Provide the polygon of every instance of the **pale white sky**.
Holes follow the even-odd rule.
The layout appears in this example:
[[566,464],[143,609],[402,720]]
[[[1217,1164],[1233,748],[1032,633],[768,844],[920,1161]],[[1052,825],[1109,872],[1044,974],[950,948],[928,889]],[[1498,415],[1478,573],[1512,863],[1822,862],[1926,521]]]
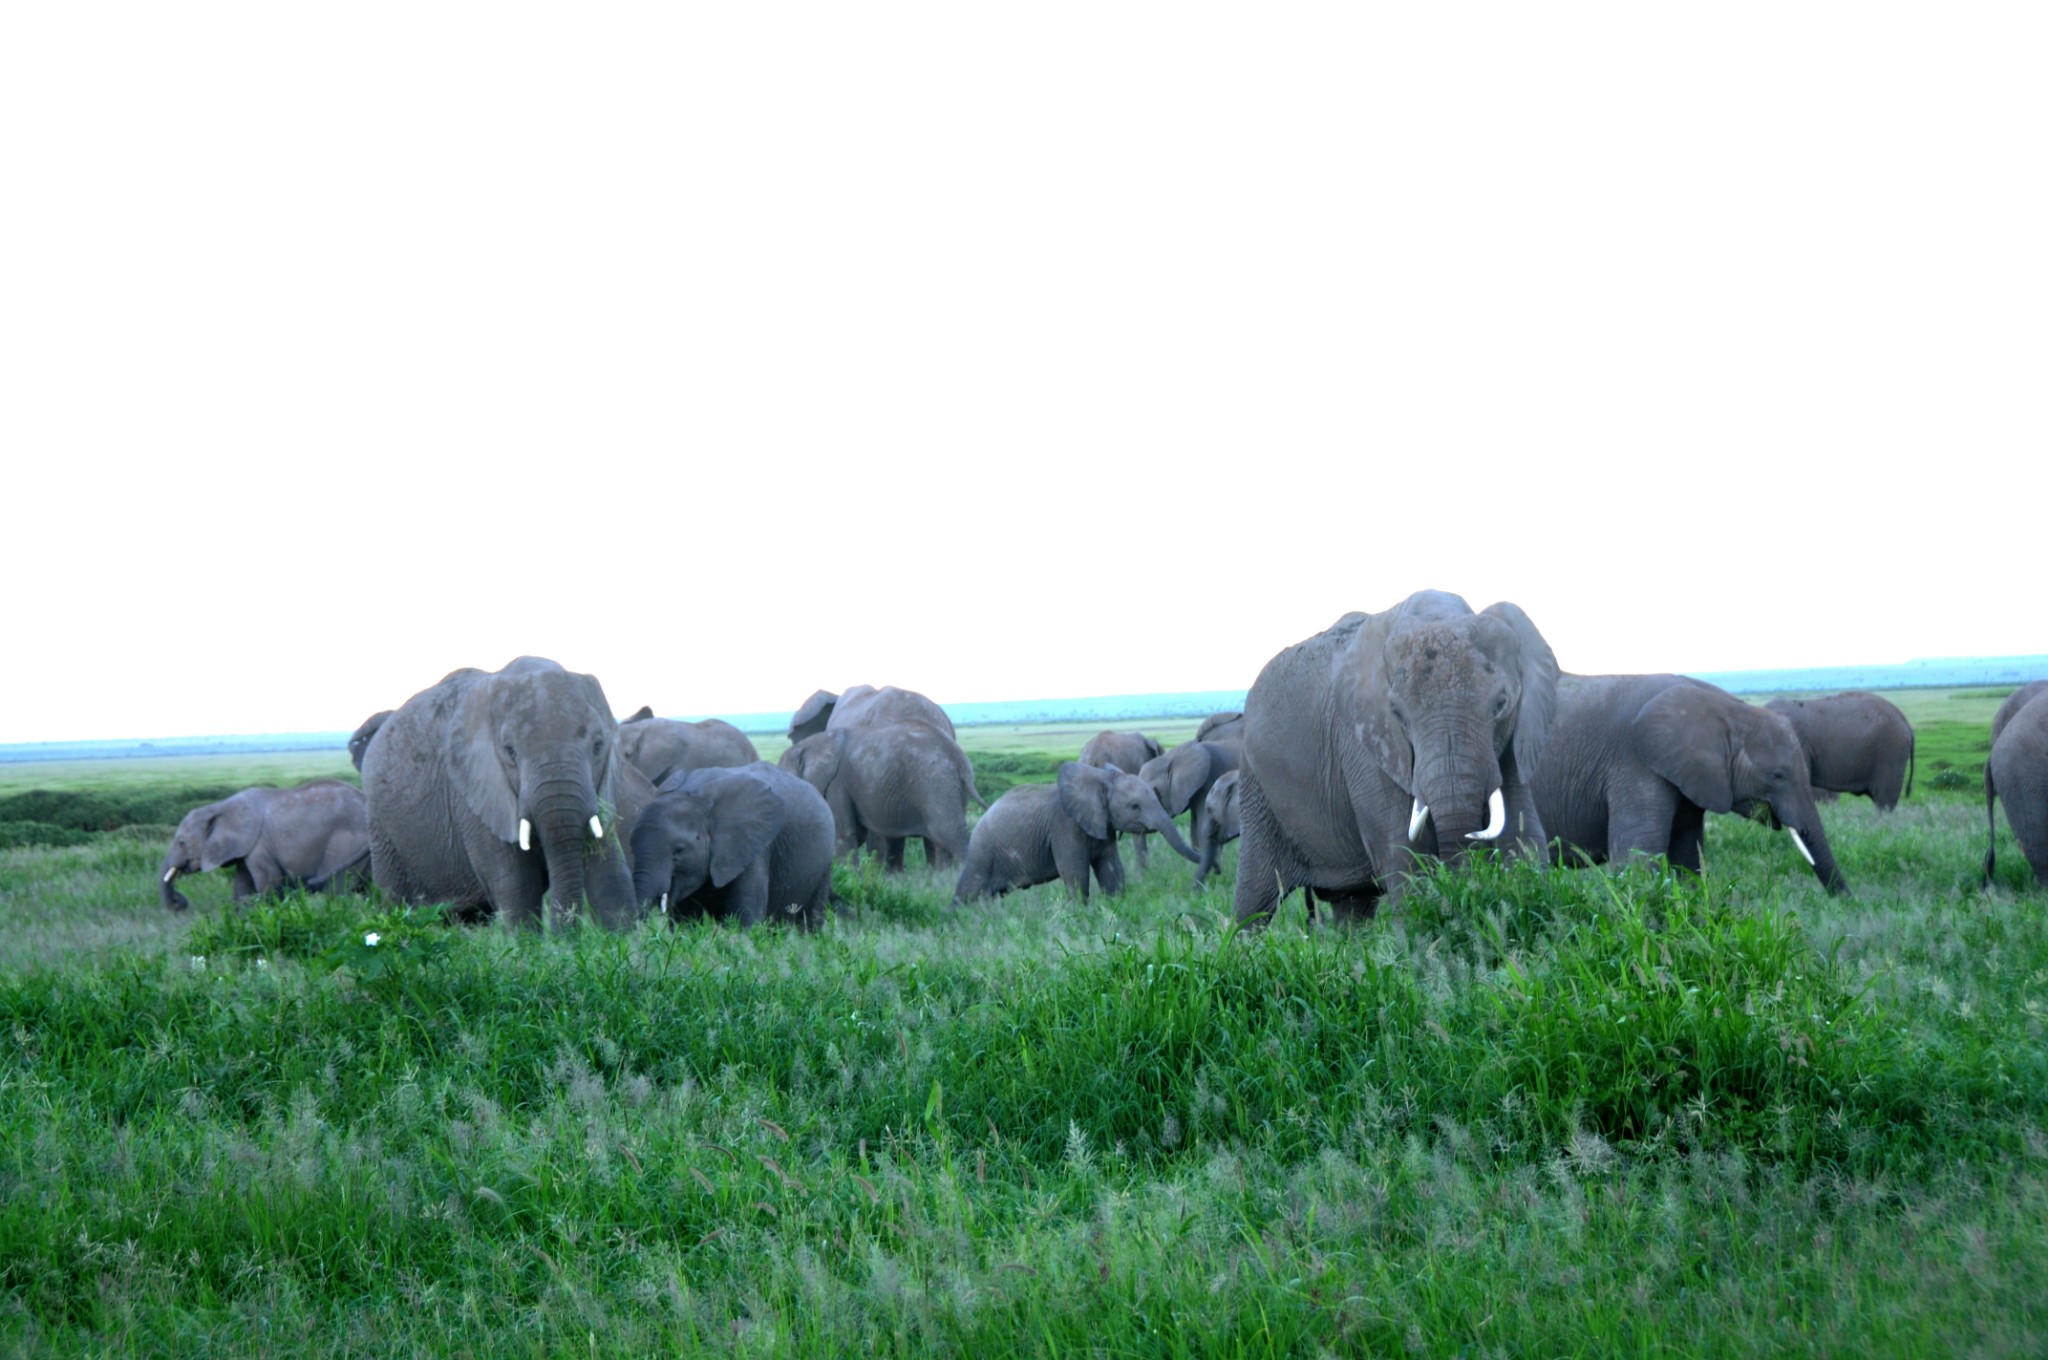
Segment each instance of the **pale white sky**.
[[0,10],[0,572],[8,604],[0,741],[346,728],[460,667],[537,653],[598,675],[620,713],[792,708],[815,687],[897,682],[949,702],[1244,686],[1279,647],[1426,586],[1523,604],[1569,670],[1736,669],[2048,651],[2039,586],[2048,408],[2048,11],[2035,4],[1226,6],[1186,4],[453,5],[19,4]]

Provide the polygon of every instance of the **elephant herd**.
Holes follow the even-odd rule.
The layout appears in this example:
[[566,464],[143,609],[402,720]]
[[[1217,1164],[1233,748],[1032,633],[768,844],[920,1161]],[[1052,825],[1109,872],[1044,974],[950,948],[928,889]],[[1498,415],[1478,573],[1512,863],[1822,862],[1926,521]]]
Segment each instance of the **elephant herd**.
[[[463,668],[360,726],[348,744],[363,790],[338,781],[247,791],[189,813],[167,853],[159,883],[166,906],[184,907],[176,876],[232,866],[237,900],[297,882],[313,889],[370,883],[402,902],[444,902],[459,918],[539,925],[545,905],[622,929],[648,913],[817,926],[829,911],[833,860],[864,846],[895,870],[915,837],[932,867],[959,865],[954,904],[1058,878],[1079,899],[1124,887],[1119,835],[1132,836],[1141,873],[1152,834],[1208,877],[1224,843],[1241,839],[1233,907],[1241,924],[1262,924],[1295,888],[1337,920],[1365,918],[1400,895],[1418,859],[1456,860],[1475,846],[1570,867],[1650,855],[1699,873],[1706,812],[1756,816],[1782,830],[1829,891],[1847,891],[1817,809],[1821,797],[1858,792],[1888,811],[1912,785],[1914,732],[1897,708],[1869,693],[1753,706],[1710,684],[1675,675],[1569,676],[1522,609],[1505,601],[1475,612],[1457,595],[1422,591],[1381,614],[1354,613],[1272,658],[1249,689],[1242,713],[1217,714],[1172,751],[1139,732],[1102,732],[1045,785],[1021,784],[985,804],[948,715],[924,695],[893,687],[817,691],[793,715],[780,765],[765,764],[744,732],[717,720],[685,724],[640,712],[617,722],[597,678],[526,656],[493,673]],[[2048,880],[2048,680],[2017,691],[1996,716],[1986,778],[1988,817],[2002,791],[2013,830],[2037,875]],[[985,809],[969,831],[967,804]]]

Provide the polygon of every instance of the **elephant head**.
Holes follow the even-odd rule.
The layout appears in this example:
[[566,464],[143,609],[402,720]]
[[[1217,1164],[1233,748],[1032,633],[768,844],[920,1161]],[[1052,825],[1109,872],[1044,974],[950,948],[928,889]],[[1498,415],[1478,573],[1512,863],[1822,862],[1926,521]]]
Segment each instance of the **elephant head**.
[[1057,790],[1059,806],[1094,840],[1107,840],[1116,832],[1135,834],[1149,832],[1161,835],[1176,852],[1191,862],[1199,862],[1199,857],[1183,838],[1150,786],[1139,777],[1110,767],[1093,767],[1071,760],[1058,767]]
[[658,901],[664,915],[706,887],[725,888],[759,857],[782,830],[788,814],[786,802],[767,782],[741,771],[713,768],[694,772],[666,784],[640,818],[632,834],[635,898],[642,903]]
[[363,770],[364,759],[373,738],[387,720],[391,717],[394,710],[384,710],[369,716],[352,734],[347,744],[352,763],[359,773]]
[[1635,757],[1689,800],[1707,811],[1747,816],[1766,811],[1772,827],[1786,830],[1818,878],[1832,892],[1846,891],[1847,885],[1835,862],[1809,779],[1808,757],[1791,722],[1780,713],[1743,702],[1714,687],[1690,681],[1665,688],[1643,705],[1630,729]]
[[1422,591],[1390,612],[1360,617],[1355,635],[1338,660],[1342,672],[1335,690],[1340,729],[1357,733],[1368,759],[1413,799],[1407,837],[1415,841],[1427,822],[1433,822],[1439,855],[1453,857],[1468,842],[1495,842],[1507,827],[1504,788],[1526,784],[1536,769],[1555,714],[1559,669],[1551,649],[1523,610],[1505,601],[1474,614],[1457,596]]
[[841,696],[834,692],[820,689],[813,692],[793,714],[788,731],[788,739],[794,744],[824,732]]
[[185,815],[176,831],[160,870],[160,897],[165,908],[178,912],[189,908],[189,899],[172,885],[179,874],[211,872],[246,857],[254,850],[263,825],[262,809],[251,799],[232,798],[193,809]]
[[623,853],[615,835],[621,780],[617,725],[598,681],[541,658],[522,657],[495,674],[478,674],[456,691],[445,731],[446,767],[464,805],[501,841],[544,853],[550,893],[561,910],[574,911],[587,899],[599,923],[615,928],[630,924],[636,912]]
[[1242,747],[1236,743],[1214,742],[1197,739],[1182,744],[1145,762],[1137,773],[1147,783],[1170,816],[1191,810],[1225,772],[1237,768]]

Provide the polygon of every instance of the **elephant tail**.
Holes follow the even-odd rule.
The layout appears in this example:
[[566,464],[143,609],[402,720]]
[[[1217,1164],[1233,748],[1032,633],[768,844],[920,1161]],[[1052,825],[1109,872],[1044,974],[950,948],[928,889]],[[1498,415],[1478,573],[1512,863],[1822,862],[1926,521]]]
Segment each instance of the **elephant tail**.
[[1985,779],[1987,822],[1987,847],[1983,862],[1983,886],[1988,887],[1992,880],[1995,867],[1995,809],[1996,793],[1994,777],[1988,761],[1985,768]]
[[1909,735],[1909,756],[1908,773],[1904,793],[1905,798],[1911,796],[1915,774],[1916,762],[1917,732]]

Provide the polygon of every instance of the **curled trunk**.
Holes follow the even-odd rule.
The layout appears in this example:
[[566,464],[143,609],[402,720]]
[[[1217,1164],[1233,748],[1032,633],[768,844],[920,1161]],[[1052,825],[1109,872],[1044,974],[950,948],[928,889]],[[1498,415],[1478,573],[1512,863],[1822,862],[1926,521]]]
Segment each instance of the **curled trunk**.
[[190,905],[189,899],[173,887],[173,881],[180,871],[177,866],[166,863],[160,876],[160,898],[163,906],[168,910],[181,911],[188,909]]

